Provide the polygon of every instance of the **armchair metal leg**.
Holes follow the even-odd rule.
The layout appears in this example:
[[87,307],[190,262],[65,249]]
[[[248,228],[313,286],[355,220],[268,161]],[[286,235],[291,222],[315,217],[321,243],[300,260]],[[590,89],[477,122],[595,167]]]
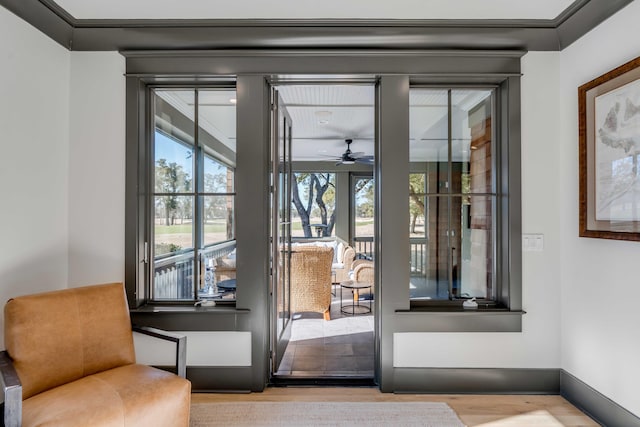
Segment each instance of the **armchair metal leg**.
[[4,395],[4,411],[3,418],[5,427],[20,427],[22,423],[22,387],[18,376],[12,363],[11,359],[6,351],[0,352],[0,378]]
[[161,339],[170,341],[176,343],[176,371],[177,375],[183,378],[186,378],[186,344],[187,337],[183,335],[162,330],[155,328],[132,325],[133,331]]

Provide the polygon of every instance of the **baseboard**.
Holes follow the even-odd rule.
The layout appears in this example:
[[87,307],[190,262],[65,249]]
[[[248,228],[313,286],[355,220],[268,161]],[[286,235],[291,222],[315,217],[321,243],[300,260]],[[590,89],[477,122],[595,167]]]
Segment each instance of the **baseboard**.
[[402,393],[430,393],[497,394],[560,394],[559,369],[524,369],[490,368],[394,368],[393,392]]
[[373,379],[374,378],[335,377],[309,378],[292,376],[286,377],[280,376],[271,379],[270,383],[267,385],[274,387],[302,386],[311,387],[377,387]]
[[560,394],[567,400],[604,426],[611,427],[640,427],[640,418],[638,417],[571,374],[563,370],[560,370]]
[[187,367],[187,378],[192,382],[192,391],[197,392],[239,392],[260,391],[262,390],[254,390],[252,377],[253,372],[251,367]]

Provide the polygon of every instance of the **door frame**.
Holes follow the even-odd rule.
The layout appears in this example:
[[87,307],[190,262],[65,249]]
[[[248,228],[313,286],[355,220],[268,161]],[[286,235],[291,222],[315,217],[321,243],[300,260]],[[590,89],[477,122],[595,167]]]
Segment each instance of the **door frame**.
[[[324,85],[351,85],[355,84],[371,86],[372,90],[377,91],[378,79],[368,75],[353,75],[337,78],[330,74],[314,75],[313,79],[300,76],[294,77],[288,75],[283,78],[279,76],[272,76],[268,80],[269,92],[281,85],[301,85],[305,84]],[[274,305],[275,300],[272,296],[270,300],[269,319],[269,338],[270,347],[268,351],[269,362],[269,379],[273,382],[276,378],[276,366],[272,361],[277,355],[274,318],[276,313]],[[367,172],[358,171],[350,172],[347,180],[348,196],[348,204],[345,211],[349,217],[348,231],[349,230],[348,242],[350,246],[354,235],[354,230],[351,216],[355,214],[352,186],[352,174],[375,177],[376,173],[375,163],[373,169]],[[379,355],[380,342],[378,310],[374,310],[374,374],[372,378],[374,383],[378,384],[380,364]],[[353,379],[345,378],[327,378],[327,383],[338,383],[342,385],[349,385],[360,386],[367,382],[360,378]],[[315,384],[324,382],[323,378],[313,378],[299,377],[304,382],[311,380]],[[378,143],[378,130],[374,129],[374,146],[377,151]],[[378,97],[374,97],[374,116],[378,115]],[[273,99],[270,99],[268,108],[275,116],[277,109],[274,113]],[[377,275],[374,284],[374,293],[378,292],[378,281]],[[274,139],[275,129],[271,128],[269,135]],[[377,229],[374,225],[374,242]],[[374,120],[374,128],[378,121]],[[374,219],[377,214],[374,209]],[[272,351],[276,350],[275,357]],[[271,205],[271,211],[275,208]],[[271,275],[269,279],[272,284]],[[279,102],[276,97],[275,102]]]
[[[270,148],[271,157],[270,187],[271,205],[270,213],[271,221],[271,262],[269,282],[270,292],[270,345],[269,349],[270,365],[270,377],[275,376],[287,347],[290,338],[292,322],[290,277],[291,257],[291,168],[292,120],[276,87],[270,86],[271,133]],[[285,250],[280,250],[283,245]],[[285,317],[280,317],[281,312]]]

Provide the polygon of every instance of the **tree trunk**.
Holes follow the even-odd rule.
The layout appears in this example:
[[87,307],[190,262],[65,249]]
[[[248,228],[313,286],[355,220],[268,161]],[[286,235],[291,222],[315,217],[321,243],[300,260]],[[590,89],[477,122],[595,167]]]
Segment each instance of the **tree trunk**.
[[300,217],[303,231],[306,238],[312,237],[311,229],[309,222],[309,213],[302,204],[299,195],[297,177],[293,173],[292,178],[293,185],[292,186],[292,199],[298,213]]
[[[312,175],[312,185],[315,185],[316,193],[315,199],[320,211],[321,219],[322,224],[328,225],[327,218],[327,209],[323,199],[324,194],[328,188],[329,185],[328,178],[323,186],[320,181],[316,175]],[[328,232],[328,227],[323,228],[323,236],[325,237],[330,235]]]

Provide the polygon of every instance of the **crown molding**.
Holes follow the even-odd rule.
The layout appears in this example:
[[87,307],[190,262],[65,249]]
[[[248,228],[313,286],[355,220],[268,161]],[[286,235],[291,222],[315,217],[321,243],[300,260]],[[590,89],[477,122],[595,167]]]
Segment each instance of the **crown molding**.
[[69,50],[77,51],[219,49],[406,49],[466,49],[560,51],[634,0],[577,0],[554,19],[475,20],[347,19],[325,19],[171,20],[114,20],[76,19],[52,0],[0,0],[0,4],[38,29]]

